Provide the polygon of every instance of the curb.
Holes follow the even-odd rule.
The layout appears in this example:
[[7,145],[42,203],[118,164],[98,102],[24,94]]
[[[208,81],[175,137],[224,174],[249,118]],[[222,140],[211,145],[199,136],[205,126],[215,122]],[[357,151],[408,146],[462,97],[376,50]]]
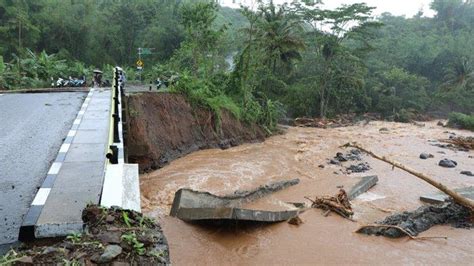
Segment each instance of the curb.
[[95,89],[91,88],[80,109],[75,119],[74,118],[73,124],[61,146],[55,160],[50,167],[46,177],[38,191],[37,191],[28,211],[24,217],[20,228],[19,237],[19,241],[31,240],[35,238],[35,226],[47,200],[52,187],[61,168],[67,153],[82,120],[84,113],[88,106]]

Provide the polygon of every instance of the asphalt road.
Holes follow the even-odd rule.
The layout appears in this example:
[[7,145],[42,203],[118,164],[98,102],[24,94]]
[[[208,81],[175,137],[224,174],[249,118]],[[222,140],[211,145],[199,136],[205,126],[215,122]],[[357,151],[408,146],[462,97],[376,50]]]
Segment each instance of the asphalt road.
[[3,244],[16,242],[22,221],[23,215],[25,215],[38,189],[41,185],[65,138],[78,112],[87,93],[65,92],[61,93],[10,94],[0,95],[0,251]]

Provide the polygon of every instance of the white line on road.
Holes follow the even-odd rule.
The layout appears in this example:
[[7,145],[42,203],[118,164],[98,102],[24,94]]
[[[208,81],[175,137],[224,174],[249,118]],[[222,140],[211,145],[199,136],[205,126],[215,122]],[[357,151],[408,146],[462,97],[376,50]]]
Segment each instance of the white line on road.
[[63,144],[62,145],[59,151],[61,153],[66,153],[68,150],[70,146],[70,144],[65,143]]
[[37,193],[31,205],[44,205],[48,197],[49,193],[51,189],[49,188],[40,188]]
[[76,134],[76,130],[70,130],[67,135],[69,137],[74,137]]
[[58,174],[59,171],[62,165],[62,163],[60,162],[54,162],[50,168],[49,172],[48,173],[48,174],[53,175]]

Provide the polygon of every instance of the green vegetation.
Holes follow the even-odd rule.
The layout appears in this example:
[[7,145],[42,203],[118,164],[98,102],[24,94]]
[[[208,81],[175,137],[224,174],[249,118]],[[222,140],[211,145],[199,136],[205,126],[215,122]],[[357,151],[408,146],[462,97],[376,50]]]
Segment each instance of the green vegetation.
[[449,117],[448,126],[454,127],[458,127],[463,129],[467,129],[473,131],[474,131],[474,115],[467,115],[460,113],[459,113],[454,112],[449,114]]
[[123,240],[132,247],[134,252],[136,252],[137,255],[144,255],[146,251],[145,246],[144,248],[145,245],[139,241],[138,240],[136,235],[135,232],[132,232],[128,233],[124,233],[121,237],[122,241]]
[[375,18],[370,7],[362,3],[342,6],[334,10],[325,10],[319,1],[300,1],[280,6],[273,5],[272,1],[259,1],[256,10],[244,8],[237,10],[218,6],[215,1],[199,0],[154,1],[150,0],[118,1],[66,1],[54,0],[20,1],[0,0],[0,88],[16,88],[46,86],[50,77],[89,75],[93,67],[99,67],[107,74],[114,64],[124,66],[130,81],[138,77],[133,65],[137,58],[137,47],[154,47],[152,55],[144,55],[145,69],[142,75],[148,82],[162,76],[177,76],[168,91],[185,94],[192,103],[212,109],[218,125],[224,108],[243,121],[257,123],[272,131],[281,115],[290,117],[309,116],[329,117],[344,113],[376,112],[388,119],[408,122],[418,114],[429,113],[445,115],[451,112],[474,114],[474,2],[464,0],[433,0],[430,7],[437,13],[434,17],[425,17],[421,12],[410,19],[385,13]]

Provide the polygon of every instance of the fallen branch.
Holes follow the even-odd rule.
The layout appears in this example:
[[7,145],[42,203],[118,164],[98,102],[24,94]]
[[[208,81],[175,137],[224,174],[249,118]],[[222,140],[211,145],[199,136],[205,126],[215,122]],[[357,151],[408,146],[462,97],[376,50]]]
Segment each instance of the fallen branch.
[[323,215],[327,217],[328,211],[332,211],[347,219],[352,220],[351,216],[354,214],[351,208],[350,202],[349,202],[347,194],[344,189],[340,189],[339,193],[335,196],[327,196],[317,197],[313,200],[308,197],[304,197],[312,202],[311,208],[317,208],[322,209],[326,211]]
[[461,137],[456,137],[449,139],[445,139],[439,140],[442,142],[452,144],[457,146],[458,147],[464,148],[470,150],[474,150],[474,137],[465,137],[459,136]]
[[390,225],[372,224],[367,224],[369,225],[364,225],[359,227],[355,232],[358,233],[364,229],[369,228],[391,228],[399,230],[401,232],[412,239],[416,240],[423,239],[427,239],[440,238],[447,239],[447,237],[439,236],[426,236],[420,237],[414,236],[404,229],[402,227],[394,225]]
[[392,160],[384,156],[380,156],[365,148],[357,143],[353,143],[348,143],[342,146],[345,147],[353,147],[365,152],[375,158],[381,160],[390,164],[394,167],[396,167],[405,171],[421,179],[435,187],[451,197],[452,197],[455,202],[470,209],[472,213],[474,211],[474,202],[466,198],[465,198],[455,191],[438,182],[434,180],[430,177],[422,173],[420,173],[410,168],[405,166],[398,162]]

